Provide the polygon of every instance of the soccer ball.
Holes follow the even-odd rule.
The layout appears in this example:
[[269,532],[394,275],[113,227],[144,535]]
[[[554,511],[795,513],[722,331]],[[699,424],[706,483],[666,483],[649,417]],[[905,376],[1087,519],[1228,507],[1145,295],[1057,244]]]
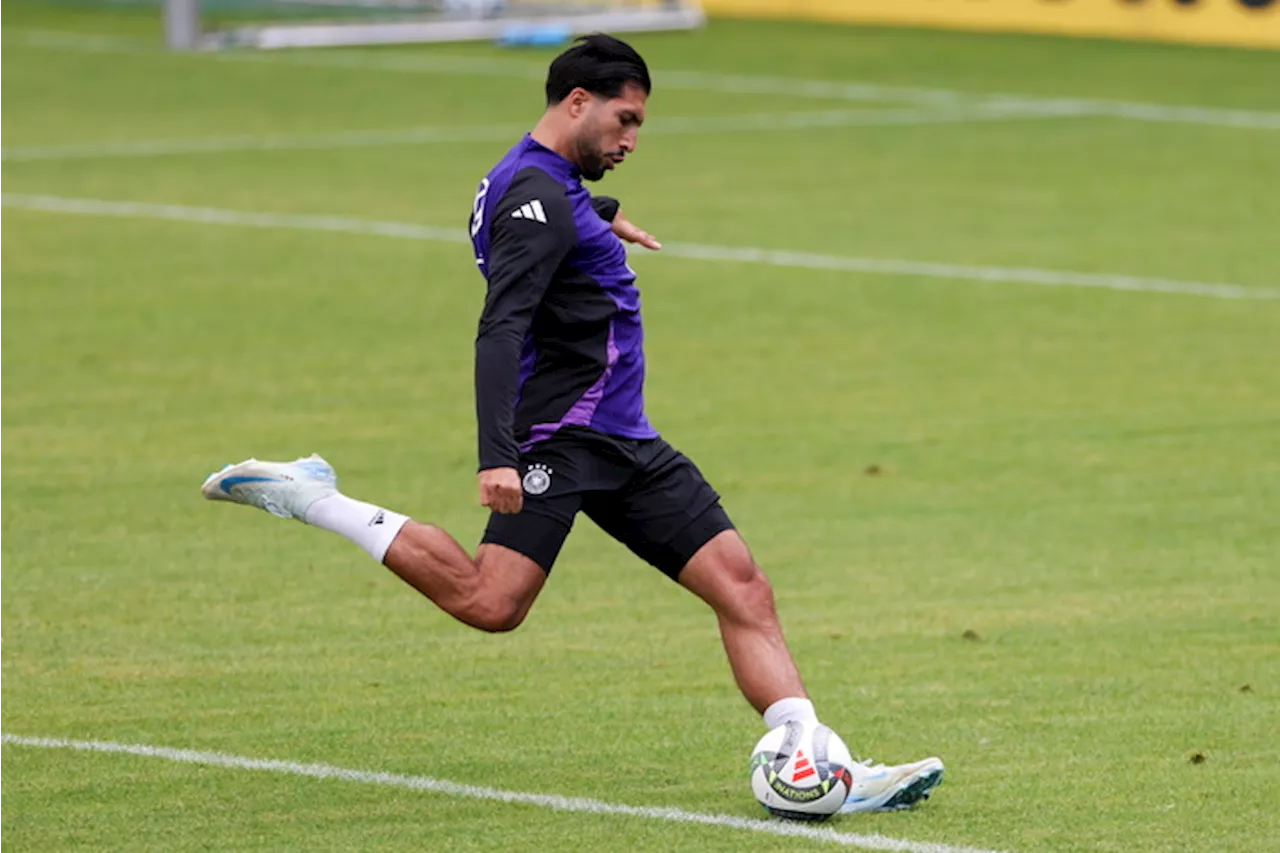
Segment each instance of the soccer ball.
[[854,763],[846,744],[830,729],[822,724],[790,722],[767,733],[756,745],[751,758],[750,778],[754,795],[769,813],[777,817],[810,821],[822,821],[837,813],[849,794],[852,784],[851,767]]

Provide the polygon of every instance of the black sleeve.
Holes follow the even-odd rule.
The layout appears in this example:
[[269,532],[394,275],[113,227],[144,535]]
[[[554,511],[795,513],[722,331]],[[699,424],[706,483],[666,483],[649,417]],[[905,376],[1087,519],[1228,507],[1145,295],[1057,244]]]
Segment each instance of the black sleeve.
[[591,199],[592,206],[596,213],[602,218],[607,221],[612,222],[616,216],[620,208],[620,202],[616,199],[605,196],[596,196]]
[[578,240],[571,207],[564,187],[540,169],[532,168],[521,171],[493,208],[489,253],[485,260],[488,277],[488,290],[476,340],[475,378],[480,470],[517,466],[519,450],[513,434],[514,412],[522,345],[534,315],[559,266]]

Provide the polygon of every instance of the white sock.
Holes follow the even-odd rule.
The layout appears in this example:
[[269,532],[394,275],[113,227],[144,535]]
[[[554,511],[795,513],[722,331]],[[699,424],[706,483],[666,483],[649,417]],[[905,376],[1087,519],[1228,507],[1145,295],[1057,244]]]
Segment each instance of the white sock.
[[374,505],[353,499],[339,493],[316,501],[305,512],[305,522],[348,538],[368,552],[380,564],[403,525],[408,521],[408,517]]
[[810,723],[817,723],[818,721],[813,703],[807,698],[794,697],[779,700],[769,706],[764,713],[764,723],[771,730],[792,721]]

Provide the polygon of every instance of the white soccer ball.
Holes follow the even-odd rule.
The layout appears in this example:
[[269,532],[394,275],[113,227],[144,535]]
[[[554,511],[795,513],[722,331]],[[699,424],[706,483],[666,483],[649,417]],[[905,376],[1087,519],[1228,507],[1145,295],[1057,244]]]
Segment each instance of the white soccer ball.
[[837,813],[849,794],[852,784],[851,767],[854,763],[848,748],[834,732],[824,725],[792,722],[771,730],[756,745],[751,758],[751,786],[756,799],[774,816],[798,820],[821,821]]

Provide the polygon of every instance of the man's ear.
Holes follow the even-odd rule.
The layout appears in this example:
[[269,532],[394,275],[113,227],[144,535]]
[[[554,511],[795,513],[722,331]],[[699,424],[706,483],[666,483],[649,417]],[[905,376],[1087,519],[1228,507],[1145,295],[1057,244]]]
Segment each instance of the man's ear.
[[591,100],[591,95],[584,89],[580,87],[572,90],[565,99],[570,117],[577,118],[587,109]]

